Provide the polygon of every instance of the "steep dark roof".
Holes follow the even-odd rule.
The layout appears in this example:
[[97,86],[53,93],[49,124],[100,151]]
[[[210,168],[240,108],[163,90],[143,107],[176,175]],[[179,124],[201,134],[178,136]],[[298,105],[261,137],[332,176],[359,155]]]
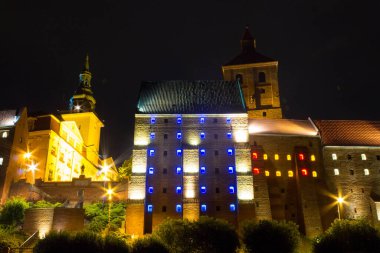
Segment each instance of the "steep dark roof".
[[380,121],[347,120],[314,120],[314,122],[318,129],[319,129],[323,145],[340,146],[380,146]]
[[227,81],[192,81],[177,80],[173,81],[143,82],[141,86],[140,91],[137,108],[138,113],[180,114],[223,113],[245,113],[246,109],[239,83]]

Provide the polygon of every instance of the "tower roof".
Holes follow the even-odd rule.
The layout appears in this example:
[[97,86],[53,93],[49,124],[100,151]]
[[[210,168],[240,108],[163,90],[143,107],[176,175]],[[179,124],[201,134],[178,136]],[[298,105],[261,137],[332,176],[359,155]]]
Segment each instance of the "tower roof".
[[239,83],[227,81],[192,81],[177,80],[173,81],[166,81],[144,82],[141,85],[137,108],[137,113],[179,114],[195,114],[234,113],[246,113],[245,105]]
[[265,56],[261,54],[256,51],[256,40],[251,34],[248,26],[246,26],[245,29],[243,36],[241,40],[241,49],[242,49],[241,53],[225,64],[223,66],[240,65],[253,63],[272,62],[277,61],[269,57]]

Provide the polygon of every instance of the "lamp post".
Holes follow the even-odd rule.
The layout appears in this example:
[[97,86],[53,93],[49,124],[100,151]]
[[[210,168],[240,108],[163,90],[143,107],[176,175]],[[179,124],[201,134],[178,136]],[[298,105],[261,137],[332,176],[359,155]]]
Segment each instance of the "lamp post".
[[340,206],[344,201],[345,200],[341,197],[338,197],[337,200],[337,207],[338,215],[338,219],[341,220],[341,215]]
[[111,218],[111,213],[112,197],[113,193],[114,193],[112,189],[108,189],[107,192],[109,204],[108,207],[108,231],[109,233]]

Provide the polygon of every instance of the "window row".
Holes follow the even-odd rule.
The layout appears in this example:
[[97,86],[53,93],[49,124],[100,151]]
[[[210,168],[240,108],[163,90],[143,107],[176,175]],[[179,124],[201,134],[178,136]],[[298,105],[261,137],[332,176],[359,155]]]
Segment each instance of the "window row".
[[[235,170],[234,166],[228,166],[228,172],[229,174],[233,174],[235,171]],[[153,167],[149,167],[148,170],[148,174],[152,175],[155,174],[155,168]],[[206,168],[205,166],[201,166],[199,170],[200,174],[206,174]],[[176,174],[181,174],[182,172],[182,167],[177,167],[175,168]],[[220,171],[219,168],[214,168],[214,172],[215,174],[219,174]],[[162,172],[164,173],[162,174],[167,174],[167,168],[163,168]]]
[[[332,160],[338,160],[338,157],[336,153],[333,153],[331,154]],[[362,160],[367,160],[367,155],[363,153],[364,154],[360,154],[361,161]],[[352,158],[353,158],[351,154],[349,154],[346,156],[347,160],[352,160]],[[380,160],[380,155],[376,155],[376,160]]]
[[[228,189],[227,189],[230,194],[235,194],[236,192],[236,187],[232,185],[228,186]],[[200,186],[199,191],[202,194],[206,194],[207,192],[207,187],[205,186]],[[177,186],[175,189],[175,193],[178,194],[182,194],[182,186]],[[149,194],[153,194],[154,192],[154,188],[153,186],[149,186],[147,189],[147,191]],[[162,189],[162,193],[166,194],[167,192],[167,188],[165,187],[163,188]],[[215,193],[220,193],[220,188],[218,187],[215,188]]]
[[[204,124],[206,121],[206,117],[200,117],[199,119],[199,123],[202,124]],[[176,123],[178,124],[182,124],[182,117],[177,117],[176,119]],[[151,117],[150,119],[150,123],[153,124],[155,124],[157,121],[155,117]],[[229,117],[228,116],[225,120],[227,124],[231,124],[232,119]],[[214,118],[212,119],[213,123],[218,123],[218,118]],[[165,120],[164,118],[164,123],[169,123],[169,119],[167,117]]]
[[[340,170],[338,168],[334,168],[334,170],[333,171],[335,176],[341,175],[340,174]],[[366,176],[370,175],[370,173],[369,169],[363,169],[363,174]],[[354,175],[355,174],[354,169],[350,169],[349,171],[350,175]]]
[[[181,214],[183,209],[181,204],[176,204],[175,209],[176,212]],[[232,203],[231,205],[230,203],[228,207],[231,212],[235,212],[236,210],[236,205]],[[205,204],[201,204],[200,207],[200,211],[202,212],[206,212],[207,210],[207,205]],[[148,204],[147,207],[147,211],[148,213],[152,213],[153,211],[153,206],[152,204]],[[166,212],[167,211],[167,207],[166,206],[162,206],[161,210],[162,212]],[[217,211],[221,211],[221,207],[219,206],[215,206],[215,210]]]
[[[300,174],[303,176],[308,176],[309,174],[309,170],[305,168],[301,168],[303,169],[300,169]],[[260,168],[253,168],[252,171],[254,175],[258,175],[262,173]],[[288,170],[287,172],[287,176],[290,177],[294,177],[294,173],[296,173],[292,170]],[[282,171],[277,170],[274,174],[277,177],[281,177],[282,175]],[[272,174],[271,173],[269,170],[264,170],[264,175],[268,177]],[[312,169],[312,174],[311,172],[312,177],[318,177],[318,175],[317,171],[313,170]]]
[[[264,160],[268,160],[268,154],[263,153],[261,157],[258,152],[252,152],[251,155],[252,160],[257,160],[261,159]],[[307,160],[306,159],[305,155],[301,153],[300,153],[296,155],[298,159],[298,160],[303,161]],[[313,153],[311,156],[310,154],[310,161],[312,161],[312,162],[316,161],[316,157]],[[278,154],[274,154],[273,159],[276,160],[280,160],[280,155]],[[292,159],[292,155],[288,154],[286,156],[286,160],[291,161]]]
[[[234,149],[232,148],[228,148],[226,151],[227,155],[230,156],[234,155]],[[155,156],[155,152],[156,153],[154,149],[148,149],[148,155],[151,157]],[[206,156],[206,149],[202,148],[200,149],[199,150],[199,155],[202,156]],[[182,156],[183,154],[183,150],[181,149],[176,149],[176,155],[178,156]],[[219,155],[219,151],[218,150],[214,150],[214,154],[215,156]],[[167,151],[163,151],[163,156],[167,156]]]
[[[176,135],[175,135],[178,140],[181,140],[182,138],[182,132],[176,132]],[[206,133],[204,132],[200,132],[199,135],[202,140],[206,139]],[[154,139],[156,138],[156,134],[155,132],[151,132],[150,135],[150,139]],[[232,139],[232,133],[227,131],[226,136],[228,139]],[[219,137],[219,135],[217,134],[215,134],[213,135],[214,139],[218,139]],[[164,139],[168,139],[168,134],[164,134],[163,137]]]

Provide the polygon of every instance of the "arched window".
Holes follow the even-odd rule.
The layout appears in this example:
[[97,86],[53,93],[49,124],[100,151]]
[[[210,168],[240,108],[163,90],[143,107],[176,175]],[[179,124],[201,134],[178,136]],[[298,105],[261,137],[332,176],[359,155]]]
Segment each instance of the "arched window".
[[243,84],[243,76],[241,74],[237,74],[235,77],[236,81],[237,81],[241,84]]
[[259,76],[259,82],[266,82],[266,77],[264,72],[259,72],[258,78]]

